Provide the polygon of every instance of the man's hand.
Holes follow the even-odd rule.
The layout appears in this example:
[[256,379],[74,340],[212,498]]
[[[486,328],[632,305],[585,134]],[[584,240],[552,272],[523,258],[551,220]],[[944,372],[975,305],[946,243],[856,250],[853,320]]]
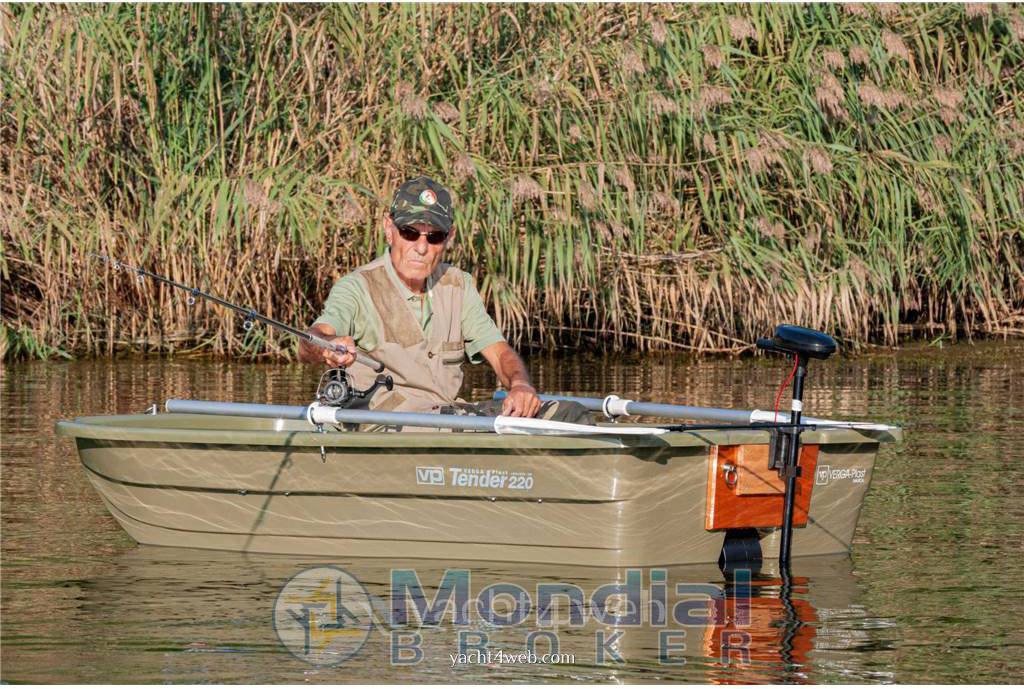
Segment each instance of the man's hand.
[[357,349],[353,338],[349,336],[325,338],[329,342],[346,350],[344,353],[330,350],[324,348],[320,348],[324,362],[331,368],[346,367],[354,363]]
[[503,403],[502,414],[506,416],[532,418],[539,412],[542,403],[532,385],[524,384],[516,384],[508,392]]
[[501,383],[508,388],[508,393],[503,403],[502,414],[508,416],[532,418],[539,412],[542,404],[530,380],[528,369],[516,352],[506,342],[502,341],[484,348],[481,353],[495,371]]
[[316,364],[324,364],[333,368],[350,366],[355,360],[356,348],[353,338],[348,336],[337,337],[336,332],[333,328],[319,322],[309,329],[309,333],[338,346],[344,347],[347,351],[343,353],[329,350],[305,340],[299,340],[299,359],[305,363]]

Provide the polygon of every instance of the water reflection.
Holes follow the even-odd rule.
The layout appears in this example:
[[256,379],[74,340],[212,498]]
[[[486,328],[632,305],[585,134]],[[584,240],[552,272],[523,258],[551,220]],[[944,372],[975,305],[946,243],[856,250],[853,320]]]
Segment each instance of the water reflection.
[[[43,608],[52,603],[52,588],[64,586],[74,591],[59,614],[33,624],[32,641],[13,639],[14,648],[5,648],[5,673],[10,679],[40,680],[50,676],[51,668],[75,665],[79,681],[123,681],[228,682],[250,677],[266,682],[397,680],[401,682],[540,681],[549,679],[694,681],[716,683],[878,679],[850,649],[886,641],[885,625],[869,629],[847,623],[870,616],[858,603],[859,587],[848,557],[800,559],[789,590],[773,570],[724,575],[713,566],[674,567],[663,570],[668,585],[668,615],[663,626],[651,625],[652,570],[641,570],[643,623],[601,624],[596,615],[625,614],[629,609],[622,597],[607,599],[610,609],[592,610],[589,597],[602,586],[626,582],[625,570],[494,563],[373,560],[331,561],[359,579],[378,603],[378,623],[360,654],[335,668],[316,668],[292,656],[279,643],[271,623],[275,598],[288,579],[307,567],[326,564],[319,560],[139,546],[111,559],[95,576],[20,591],[18,607]],[[391,579],[393,569],[414,570],[430,603],[447,571],[468,571],[472,600],[493,583],[514,584],[535,595],[538,585],[560,583],[581,588],[588,597],[582,625],[571,626],[574,617],[566,599],[555,598],[551,625],[540,626],[535,610],[522,624],[506,627],[489,624],[472,604],[467,625],[456,625],[450,608],[437,626],[390,625],[387,612],[399,606]],[[539,629],[555,631],[560,653],[574,655],[573,665],[481,663],[453,666],[452,655],[459,652],[459,632],[474,631],[473,643],[486,634],[489,648],[513,654],[525,651],[528,634]],[[392,633],[420,631],[422,662],[408,665],[390,665]],[[69,646],[65,640],[86,634],[91,642]],[[548,651],[547,638],[537,646],[539,654]]]
[[[562,650],[578,654],[574,665],[452,665],[449,656],[459,632],[450,622],[423,631],[424,661],[416,666],[390,666],[388,635],[375,631],[362,654],[336,669],[315,668],[293,658],[278,642],[270,623],[273,600],[286,578],[318,558],[273,558],[137,547],[117,525],[85,478],[72,444],[53,437],[56,420],[81,415],[138,412],[171,396],[299,404],[308,401],[318,373],[301,366],[177,359],[11,364],[0,367],[2,414],[2,679],[9,681],[154,682],[545,681],[820,682],[1003,682],[1024,677],[1020,618],[1024,611],[1024,571],[1014,565],[1024,553],[1024,349],[1011,343],[879,354],[859,359],[831,359],[812,370],[806,400],[808,413],[900,423],[908,430],[905,444],[882,448],[858,529],[852,558],[794,561],[791,603],[785,603],[782,578],[770,569],[752,573],[749,627],[731,617],[737,584],[714,568],[669,568],[667,578],[726,590],[724,625],[686,625],[684,665],[659,664],[659,627],[588,624],[558,629]],[[651,357],[640,359],[570,357],[530,362],[540,386],[548,392],[594,396],[609,392],[640,398],[719,406],[767,407],[786,372],[778,362]],[[625,572],[552,567],[522,569],[488,563],[471,566],[479,582],[569,582],[588,589],[625,578]],[[387,604],[391,562],[341,561]],[[596,663],[594,633],[621,631],[622,665]],[[493,391],[493,377],[479,367],[471,370],[464,396],[479,398]],[[519,629],[490,629],[494,645],[518,650],[530,625]],[[435,589],[446,567],[468,563],[396,563],[414,565]],[[718,616],[717,600],[704,596],[705,611]]]

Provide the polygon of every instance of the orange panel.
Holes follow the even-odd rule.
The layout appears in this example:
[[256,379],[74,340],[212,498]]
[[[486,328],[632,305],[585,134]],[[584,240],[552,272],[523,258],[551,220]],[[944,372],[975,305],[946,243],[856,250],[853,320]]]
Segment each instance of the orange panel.
[[785,484],[776,470],[769,468],[769,447],[765,445],[745,445],[738,446],[735,461],[737,468],[737,475],[736,492],[740,495],[776,495],[784,492]]
[[[784,501],[782,490],[768,492],[770,484],[760,477],[763,472],[749,469],[763,455],[766,461],[767,446],[738,446],[718,446],[711,449],[707,490],[705,529],[710,530],[755,527],[781,527]],[[798,462],[803,472],[797,480],[793,516],[793,525],[798,528],[806,525],[819,447],[815,445],[802,445]],[[730,487],[722,468],[727,463],[737,467],[736,482]],[[738,490],[745,479],[750,492],[742,493]],[[741,458],[745,455],[747,462],[741,470]]]

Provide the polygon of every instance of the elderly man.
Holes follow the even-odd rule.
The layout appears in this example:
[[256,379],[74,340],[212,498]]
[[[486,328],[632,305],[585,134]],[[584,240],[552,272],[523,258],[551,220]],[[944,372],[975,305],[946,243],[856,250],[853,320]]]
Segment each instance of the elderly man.
[[[441,261],[455,231],[451,197],[447,190],[427,177],[418,177],[402,184],[395,194],[383,227],[389,249],[386,254],[340,279],[332,289],[321,314],[309,331],[347,349],[347,353],[332,352],[303,341],[299,345],[300,361],[345,367],[357,388],[369,388],[376,374],[354,359],[357,346],[383,364],[396,383],[393,391],[378,390],[370,404],[376,410],[421,412],[457,410],[464,413],[493,414],[582,422],[589,418],[583,407],[570,403],[541,403],[530,379],[528,369],[517,353],[509,346],[487,312],[469,274]],[[457,398],[463,379],[462,364],[465,358],[477,364],[483,357],[509,392],[503,401],[471,405]]]

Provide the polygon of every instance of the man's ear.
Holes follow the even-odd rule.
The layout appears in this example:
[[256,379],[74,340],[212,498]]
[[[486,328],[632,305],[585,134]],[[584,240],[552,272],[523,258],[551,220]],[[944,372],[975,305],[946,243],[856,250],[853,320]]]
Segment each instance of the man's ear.
[[385,215],[383,221],[386,240],[389,246],[393,245],[394,235],[397,229],[389,215]]

